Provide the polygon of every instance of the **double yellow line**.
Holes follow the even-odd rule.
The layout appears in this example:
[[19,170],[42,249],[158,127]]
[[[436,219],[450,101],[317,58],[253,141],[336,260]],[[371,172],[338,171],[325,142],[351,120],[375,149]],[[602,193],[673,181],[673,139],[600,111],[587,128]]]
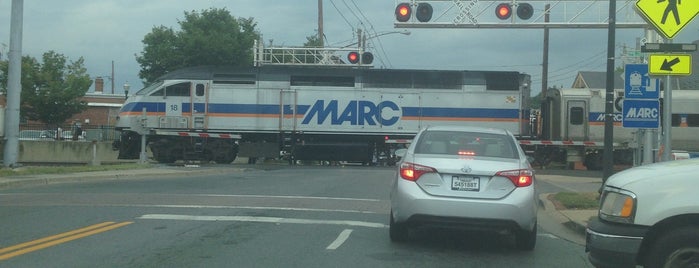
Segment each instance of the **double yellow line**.
[[105,222],[93,225],[67,232],[39,239],[12,246],[5,248],[0,248],[0,261],[9,259],[21,255],[71,241],[111,230],[133,223],[134,222],[123,222],[119,223],[111,222]]

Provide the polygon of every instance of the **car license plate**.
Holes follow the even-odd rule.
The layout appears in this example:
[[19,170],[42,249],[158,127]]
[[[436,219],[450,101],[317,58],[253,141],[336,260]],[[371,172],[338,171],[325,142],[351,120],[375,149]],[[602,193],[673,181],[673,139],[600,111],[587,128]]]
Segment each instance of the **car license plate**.
[[479,191],[480,183],[480,178],[478,177],[462,176],[452,176],[452,190],[463,191]]

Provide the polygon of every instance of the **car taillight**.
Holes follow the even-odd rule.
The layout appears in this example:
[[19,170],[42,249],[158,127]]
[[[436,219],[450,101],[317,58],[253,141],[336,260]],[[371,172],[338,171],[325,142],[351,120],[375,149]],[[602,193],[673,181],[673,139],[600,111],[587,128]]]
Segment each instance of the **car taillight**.
[[533,171],[529,169],[522,169],[518,170],[501,171],[497,173],[496,172],[496,176],[506,177],[512,181],[515,186],[520,187],[524,187],[532,185],[533,181]]
[[401,178],[411,181],[415,181],[419,179],[422,175],[427,173],[438,172],[434,168],[411,163],[407,162],[403,162],[400,167],[400,174]]

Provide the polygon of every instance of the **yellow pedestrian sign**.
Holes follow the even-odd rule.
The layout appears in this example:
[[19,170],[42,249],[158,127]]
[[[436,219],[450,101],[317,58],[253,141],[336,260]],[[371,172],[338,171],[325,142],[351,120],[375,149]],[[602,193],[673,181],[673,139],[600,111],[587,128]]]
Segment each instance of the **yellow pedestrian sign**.
[[699,0],[638,0],[636,3],[636,7],[647,21],[655,26],[658,31],[668,39],[671,39],[691,21],[695,17],[699,14]]
[[691,75],[691,55],[687,54],[651,54],[649,58],[649,74],[654,75]]

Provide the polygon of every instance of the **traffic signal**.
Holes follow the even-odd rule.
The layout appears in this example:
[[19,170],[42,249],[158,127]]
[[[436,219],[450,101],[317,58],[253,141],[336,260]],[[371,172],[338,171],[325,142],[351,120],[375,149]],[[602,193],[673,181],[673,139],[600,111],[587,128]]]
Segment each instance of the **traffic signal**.
[[[532,5],[528,3],[517,3],[517,8],[516,12],[519,19],[524,20],[528,20],[533,16],[534,10]],[[501,3],[496,6],[495,13],[496,17],[502,20],[509,19],[512,15],[513,10],[512,9],[512,5],[509,3]]]
[[501,3],[496,6],[495,13],[498,19],[505,20],[510,18],[512,14],[512,10],[510,4],[506,3]]
[[395,11],[396,19],[397,21],[402,22],[407,22],[411,17],[412,13],[412,9],[409,3],[401,3],[399,4],[398,4]]
[[432,17],[433,9],[431,5],[427,3],[419,3],[417,6],[416,13],[416,17],[419,22],[428,22]]

